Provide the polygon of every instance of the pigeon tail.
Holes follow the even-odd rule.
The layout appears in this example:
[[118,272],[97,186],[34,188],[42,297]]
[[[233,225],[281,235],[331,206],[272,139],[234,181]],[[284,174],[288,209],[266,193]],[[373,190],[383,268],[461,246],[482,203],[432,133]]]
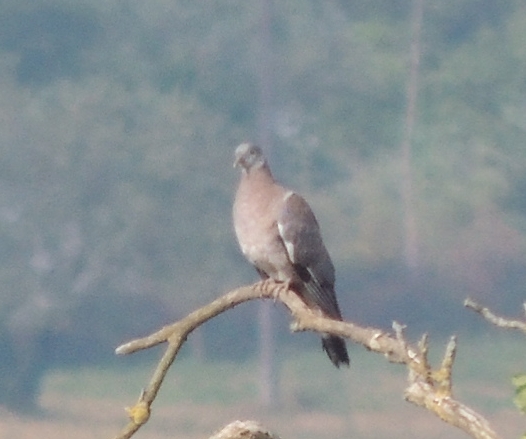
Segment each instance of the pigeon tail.
[[344,364],[349,366],[350,362],[349,356],[347,350],[344,340],[342,338],[330,335],[324,335],[322,338],[322,345],[324,350],[327,354],[331,361],[335,366],[339,368],[340,364]]

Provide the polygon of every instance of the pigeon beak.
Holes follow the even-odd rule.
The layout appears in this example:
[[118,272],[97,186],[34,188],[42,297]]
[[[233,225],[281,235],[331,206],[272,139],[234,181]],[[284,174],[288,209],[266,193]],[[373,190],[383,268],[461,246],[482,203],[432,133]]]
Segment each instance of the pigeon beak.
[[240,164],[240,163],[242,159],[242,156],[236,156],[234,161],[233,163],[233,167],[236,168],[241,165]]

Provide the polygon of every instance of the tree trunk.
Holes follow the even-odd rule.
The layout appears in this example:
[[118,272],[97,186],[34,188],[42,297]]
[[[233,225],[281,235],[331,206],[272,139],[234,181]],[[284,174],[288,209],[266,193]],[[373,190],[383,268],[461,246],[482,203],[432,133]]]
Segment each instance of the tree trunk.
[[412,21],[412,34],[410,54],[410,66],[407,90],[407,104],[405,122],[405,131],[401,147],[402,159],[402,190],[404,222],[404,254],[406,265],[411,273],[415,273],[419,265],[419,240],[414,198],[412,165],[411,160],[411,147],[416,116],[416,107],[418,91],[419,70],[421,51],[421,44],[420,40],[423,14],[423,0],[414,0],[413,4]]
[[[260,0],[259,59],[257,67],[259,80],[258,127],[258,142],[270,158],[272,148],[272,117],[273,97],[272,36],[271,30],[273,5],[271,0]],[[259,369],[260,375],[259,379],[260,385],[260,403],[265,407],[270,408],[275,405],[278,400],[276,362],[274,357],[275,345],[272,312],[272,305],[264,300],[259,306],[260,355],[259,359],[260,365]]]

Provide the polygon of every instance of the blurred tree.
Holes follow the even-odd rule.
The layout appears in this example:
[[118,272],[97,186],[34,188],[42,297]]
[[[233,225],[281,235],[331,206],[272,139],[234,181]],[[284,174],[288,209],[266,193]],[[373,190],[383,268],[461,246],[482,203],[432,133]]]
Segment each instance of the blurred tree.
[[[2,402],[15,406],[35,404],[39,380],[47,368],[93,349],[93,358],[109,358],[115,341],[188,311],[231,286],[255,279],[235,247],[230,221],[230,205],[236,175],[231,168],[232,149],[239,141],[256,137],[258,105],[257,3],[228,0],[183,2],[151,1],[147,3],[108,0],[75,3],[51,0],[39,5],[26,1],[5,0],[0,7],[0,201],[0,279],[4,288],[0,300],[0,343],[8,354],[0,360]],[[338,284],[345,310],[360,309],[360,318],[407,319],[407,306],[421,296],[400,284],[402,214],[400,193],[401,163],[398,148],[402,139],[410,27],[410,1],[286,1],[277,3],[270,32],[274,46],[274,100],[268,124],[275,174],[308,198],[319,218],[338,272]],[[448,0],[426,9],[417,124],[414,129],[413,157],[415,212],[420,233],[422,270],[428,279],[441,279],[427,294],[422,313],[433,313],[435,302],[457,304],[459,291],[471,290],[512,303],[523,293],[526,220],[523,191],[526,165],[524,95],[526,7],[519,1]],[[214,352],[235,352],[240,358],[250,354],[252,333],[233,347],[221,335],[252,323],[255,310],[248,308],[205,335],[213,338]],[[367,300],[344,293],[367,290]],[[22,379],[5,380],[16,369]],[[24,401],[8,400],[18,392]],[[93,346],[106,346],[103,354]],[[509,295],[495,293],[504,287]]]

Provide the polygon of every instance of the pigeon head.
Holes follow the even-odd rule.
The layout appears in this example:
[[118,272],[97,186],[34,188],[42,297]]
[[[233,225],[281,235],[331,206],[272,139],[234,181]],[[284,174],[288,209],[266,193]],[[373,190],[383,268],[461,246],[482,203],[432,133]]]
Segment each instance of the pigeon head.
[[260,147],[250,143],[242,143],[236,148],[235,153],[234,167],[240,167],[247,172],[248,172],[252,169],[260,168],[266,165],[266,160]]

